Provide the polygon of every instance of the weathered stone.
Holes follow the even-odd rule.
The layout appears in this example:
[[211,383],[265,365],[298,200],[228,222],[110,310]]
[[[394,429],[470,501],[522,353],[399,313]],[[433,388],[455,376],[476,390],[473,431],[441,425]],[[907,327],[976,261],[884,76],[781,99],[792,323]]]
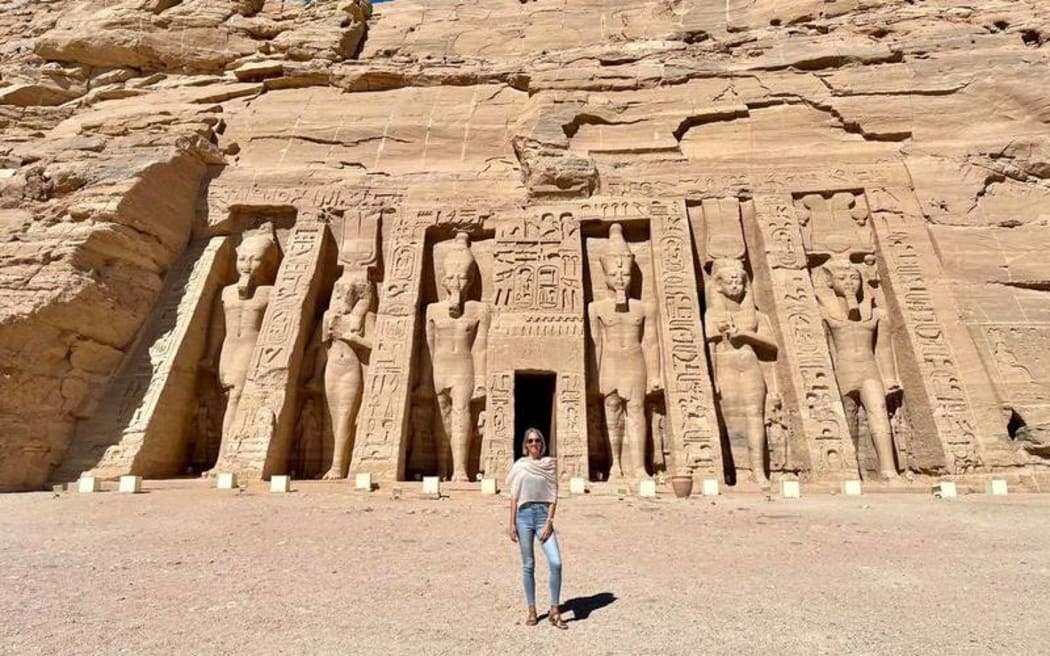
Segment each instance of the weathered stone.
[[1046,102],[1046,27],[1031,4],[1001,1],[947,9],[899,0],[706,3],[514,3],[419,0],[334,2],[55,0],[0,12],[0,466],[0,490],[30,489],[81,475],[158,477],[213,470],[250,480],[279,472],[328,479],[364,474],[381,484],[430,477],[499,481],[515,459],[526,427],[545,434],[565,484],[627,477],[617,488],[669,474],[725,484],[791,479],[833,484],[906,475],[932,485],[940,476],[1021,479],[1047,464],[1050,420],[1050,290],[1042,245],[1050,238],[1050,106]]

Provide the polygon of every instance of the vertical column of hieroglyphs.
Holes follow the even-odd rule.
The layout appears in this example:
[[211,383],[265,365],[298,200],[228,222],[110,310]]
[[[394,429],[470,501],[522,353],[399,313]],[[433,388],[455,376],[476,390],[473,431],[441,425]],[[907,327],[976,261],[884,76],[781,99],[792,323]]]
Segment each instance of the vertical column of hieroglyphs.
[[[552,313],[561,343],[575,348],[559,350],[565,354],[564,364],[559,370],[556,383],[556,411],[557,441],[560,475],[564,479],[575,477],[589,478],[588,440],[586,415],[587,408],[583,375],[585,371],[583,286],[582,263],[582,241],[578,223],[570,212],[557,213],[557,222],[561,229],[559,243],[550,245],[556,248],[556,253],[545,254],[537,271],[540,309]],[[543,216],[555,216],[552,211]]]
[[653,202],[650,207],[650,230],[654,253],[654,265],[661,331],[661,352],[670,434],[672,440],[676,474],[691,472],[722,476],[722,458],[709,369],[704,347],[704,336],[697,293],[697,273],[694,266],[690,233],[684,201],[674,202]]
[[387,255],[386,277],[383,283],[377,315],[375,338],[365,385],[362,406],[359,413],[350,473],[367,472],[383,479],[396,480],[400,473],[406,447],[404,437],[410,389],[411,361],[416,330],[427,218],[426,213],[405,210],[394,220],[390,235],[391,250]]
[[832,365],[832,361],[811,279],[807,267],[798,220],[794,212],[791,198],[786,195],[759,195],[754,199],[756,220],[765,252],[765,258],[752,258],[760,266],[764,263],[775,304],[771,315],[781,334],[781,372],[788,376],[802,402],[800,408],[802,433],[806,438],[810,465],[816,473],[828,476],[854,476],[857,472],[857,461]]
[[296,418],[298,384],[303,353],[310,334],[321,285],[319,270],[327,229],[317,211],[312,208],[308,210],[301,209],[285,248],[285,252],[252,356],[244,390],[233,421],[231,434],[220,455],[215,471],[232,471],[247,475],[267,476],[284,473]]
[[168,273],[162,293],[141,336],[128,356],[127,366],[111,383],[94,416],[79,426],[69,454],[56,476],[60,478],[76,477],[82,470],[93,469],[95,474],[108,477],[132,473],[145,476],[168,476],[178,474],[184,459],[185,422],[192,413],[197,365],[203,354],[212,299],[221,283],[220,255],[227,247],[226,236],[192,243]]
[[912,465],[921,469],[935,469],[945,464],[954,472],[962,472],[981,465],[983,461],[978,422],[946,326],[940,317],[958,317],[953,310],[939,307],[951,302],[948,289],[934,290],[937,280],[943,280],[937,257],[921,219],[909,219],[906,213],[885,206],[884,201],[896,197],[890,194],[876,194],[872,224],[884,266],[882,275],[888,285],[887,296],[896,312],[894,318],[905,328],[897,334],[905,344],[906,364],[902,369],[905,397],[918,425],[913,427],[918,438],[935,433],[936,439],[917,439],[910,446]]

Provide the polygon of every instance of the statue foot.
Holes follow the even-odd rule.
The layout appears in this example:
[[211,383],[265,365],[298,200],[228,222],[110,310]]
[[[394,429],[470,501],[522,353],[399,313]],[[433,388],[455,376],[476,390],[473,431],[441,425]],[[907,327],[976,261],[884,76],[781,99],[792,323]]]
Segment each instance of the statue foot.
[[767,490],[771,488],[771,482],[768,477],[763,474],[759,474],[755,473],[757,474],[753,474],[753,479],[756,484],[763,490]]
[[470,482],[470,479],[465,472],[459,472],[461,473],[456,473],[449,479],[453,482]]
[[900,477],[899,473],[895,470],[882,470],[880,473],[880,477],[882,480],[889,481],[898,480]]
[[338,480],[344,478],[338,468],[333,467],[326,472],[321,478],[323,480]]

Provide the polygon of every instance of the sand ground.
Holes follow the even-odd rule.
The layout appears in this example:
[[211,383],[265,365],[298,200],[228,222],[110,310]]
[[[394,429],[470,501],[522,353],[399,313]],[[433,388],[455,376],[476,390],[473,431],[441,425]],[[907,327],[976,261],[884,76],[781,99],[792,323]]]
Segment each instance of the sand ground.
[[[769,501],[757,494],[731,494],[716,499],[625,499],[596,495],[562,500],[557,523],[565,564],[563,599],[570,630],[525,626],[517,547],[506,538],[507,500],[458,491],[439,501],[418,498],[412,486],[396,501],[386,492],[354,493],[346,483],[299,482],[291,495],[273,495],[257,484],[241,494],[210,489],[206,481],[148,482],[142,495],[40,493],[0,495],[0,654],[536,654],[1050,654],[1050,495],[970,496],[938,501],[921,494],[871,494],[858,498],[825,495]],[[539,604],[547,602],[545,563],[541,556],[537,571]]]

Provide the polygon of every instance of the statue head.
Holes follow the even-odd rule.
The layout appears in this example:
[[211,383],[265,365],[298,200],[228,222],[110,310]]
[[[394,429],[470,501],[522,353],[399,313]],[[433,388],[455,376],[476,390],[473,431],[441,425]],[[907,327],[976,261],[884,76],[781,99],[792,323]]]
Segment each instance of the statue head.
[[446,255],[444,263],[444,269],[441,282],[448,295],[449,311],[451,316],[458,317],[462,314],[464,294],[469,288],[473,278],[475,260],[470,248],[469,236],[466,232],[462,231],[456,233],[453,245]]
[[742,262],[733,258],[719,258],[714,261],[712,267],[712,278],[719,292],[727,298],[736,302],[742,302],[748,290],[749,278]]
[[370,305],[373,295],[373,284],[369,278],[367,269],[359,269],[346,265],[334,286],[330,308],[342,314],[349,313],[358,300],[367,299]]
[[622,226],[614,223],[610,228],[610,233],[606,252],[601,256],[600,261],[606,280],[607,287],[614,292],[617,305],[627,305],[627,294],[631,283],[632,271],[635,257],[629,248],[623,236]]
[[279,262],[279,247],[270,227],[267,223],[260,230],[245,236],[236,251],[236,268],[239,275],[238,292],[241,298],[247,298],[251,296],[257,286],[274,282]]
[[828,284],[837,296],[850,300],[857,301],[862,295],[862,277],[860,271],[845,259],[834,258],[825,264],[824,268],[827,273]]

